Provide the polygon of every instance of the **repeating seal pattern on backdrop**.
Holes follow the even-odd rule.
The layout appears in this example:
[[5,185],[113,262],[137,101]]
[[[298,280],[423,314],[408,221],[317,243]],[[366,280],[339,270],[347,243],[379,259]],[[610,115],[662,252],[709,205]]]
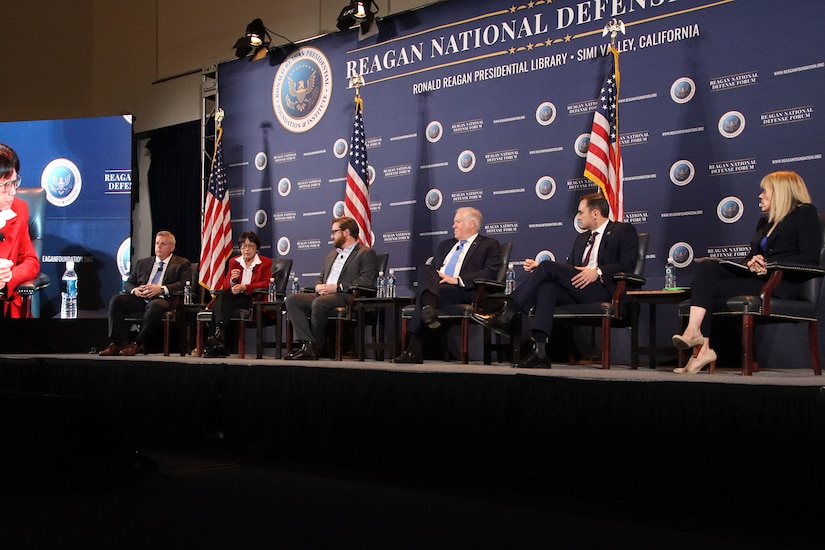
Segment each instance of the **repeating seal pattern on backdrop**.
[[50,203],[59,207],[64,207],[73,203],[80,194],[82,186],[82,178],[78,167],[71,161],[65,158],[59,158],[53,160],[46,165],[41,175],[41,187],[45,189],[47,193],[47,198]]
[[332,91],[332,73],[329,61],[322,51],[313,47],[302,47],[290,55],[280,66],[274,78],[272,97],[274,113],[280,124],[287,130],[294,133],[303,133],[313,128],[323,117],[329,105]]

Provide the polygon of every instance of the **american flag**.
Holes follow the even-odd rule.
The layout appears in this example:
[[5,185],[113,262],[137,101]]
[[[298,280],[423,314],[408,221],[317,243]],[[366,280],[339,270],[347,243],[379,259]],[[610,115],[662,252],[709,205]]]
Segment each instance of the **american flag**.
[[372,247],[370,199],[367,170],[367,151],[362,111],[363,104],[359,95],[355,101],[355,116],[352,136],[350,144],[350,156],[347,173],[347,182],[345,202],[345,215],[352,217],[359,226],[359,242],[366,246]]
[[200,284],[210,290],[217,288],[225,271],[225,264],[232,251],[232,234],[230,214],[229,195],[227,191],[227,182],[222,155],[222,149],[220,140],[221,130],[219,130],[217,143],[210,174],[208,191],[206,196],[202,232],[202,245],[199,274],[199,280]]
[[584,175],[598,186],[607,199],[610,205],[611,218],[616,221],[622,221],[624,212],[623,197],[623,166],[620,150],[618,128],[618,102],[619,88],[618,51],[611,46],[612,60],[612,67],[602,87],[593,120],[585,167]]

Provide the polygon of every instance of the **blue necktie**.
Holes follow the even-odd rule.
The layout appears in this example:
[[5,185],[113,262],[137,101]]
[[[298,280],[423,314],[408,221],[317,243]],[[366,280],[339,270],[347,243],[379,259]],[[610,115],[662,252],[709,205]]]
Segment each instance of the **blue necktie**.
[[152,279],[150,284],[155,285],[159,283],[163,272],[164,261],[159,261],[158,264],[158,268]]
[[459,242],[457,247],[451,256],[445,268],[444,272],[448,275],[454,277],[458,275],[455,273],[458,260],[461,255],[462,250],[467,241],[463,240]]

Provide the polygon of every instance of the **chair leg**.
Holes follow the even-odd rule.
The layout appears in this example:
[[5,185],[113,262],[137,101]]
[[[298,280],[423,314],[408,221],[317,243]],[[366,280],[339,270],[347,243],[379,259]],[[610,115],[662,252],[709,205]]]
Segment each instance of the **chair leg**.
[[754,321],[752,315],[743,315],[742,334],[742,376],[751,376],[753,372],[753,337]]
[[238,355],[241,359],[245,358],[245,338],[246,320],[241,319],[238,324]]
[[337,318],[336,323],[336,331],[335,354],[335,361],[342,361],[343,324],[343,320]]
[[407,340],[407,334],[408,318],[401,318],[401,347],[402,351],[406,350],[407,343],[406,338]]
[[469,325],[470,317],[463,317],[461,327],[461,364],[468,364],[469,360]]
[[191,355],[196,356],[200,356],[202,352],[203,348],[203,330],[204,322],[200,321],[196,321],[196,348]]
[[604,317],[602,320],[602,343],[601,364],[601,368],[605,370],[610,370],[610,358],[611,336],[611,327],[610,318]]
[[[490,328],[484,325],[483,330],[483,364],[487,365],[491,365],[492,359],[492,352],[491,347],[492,343],[491,339],[492,335],[492,332]],[[500,351],[498,351],[499,357],[500,362]]]
[[822,374],[819,356],[818,335],[818,321],[809,322],[809,346],[811,353],[812,367],[815,375],[820,375]]
[[169,350],[170,330],[171,321],[170,314],[168,311],[163,320],[163,325],[164,329],[163,334],[163,356],[170,356]]

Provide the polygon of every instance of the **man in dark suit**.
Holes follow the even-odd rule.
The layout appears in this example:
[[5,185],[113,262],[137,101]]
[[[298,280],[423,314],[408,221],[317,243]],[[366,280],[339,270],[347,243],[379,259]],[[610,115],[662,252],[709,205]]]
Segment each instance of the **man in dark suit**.
[[559,263],[549,260],[537,264],[533,259],[525,260],[524,268],[532,273],[510,296],[510,300],[502,311],[496,314],[473,314],[474,319],[498,332],[506,333],[514,316],[521,312],[527,312],[535,305],[535,311],[532,327],[532,348],[515,367],[528,368],[550,368],[550,363],[547,345],[552,332],[553,318],[556,305],[591,302],[610,301],[616,285],[612,278],[615,273],[634,270],[638,254],[638,235],[632,224],[609,221],[609,203],[599,192],[583,196],[578,205],[577,219],[583,232],[577,236],[567,263]]
[[[141,351],[148,335],[159,330],[163,316],[171,307],[171,297],[175,294],[183,291],[186,281],[191,281],[191,264],[189,260],[173,254],[176,243],[174,235],[167,231],[161,231],[156,234],[155,245],[155,257],[141,258],[132,268],[123,293],[113,296],[109,305],[109,345],[98,354],[102,356],[132,356]],[[143,316],[140,330],[135,340],[129,343],[129,324],[125,321],[125,317],[141,312]]]
[[357,222],[351,217],[339,217],[332,221],[331,235],[335,249],[327,255],[322,271],[315,285],[315,292],[288,295],[285,301],[285,306],[296,336],[302,342],[302,346],[284,357],[288,360],[315,360],[319,357],[326,334],[328,312],[335,308],[346,306],[353,287],[375,287],[377,275],[377,259],[375,251],[369,247],[363,246],[358,242],[359,230]]
[[403,353],[394,359],[395,363],[423,364],[422,346],[423,342],[422,331],[424,326],[434,329],[441,327],[435,310],[440,307],[463,303],[471,303],[474,295],[473,281],[477,279],[495,279],[501,266],[501,249],[497,240],[478,234],[483,222],[481,212],[475,208],[465,207],[456,211],[453,226],[454,238],[440,243],[431,263],[418,268],[418,288],[415,309],[407,328],[407,346]]

